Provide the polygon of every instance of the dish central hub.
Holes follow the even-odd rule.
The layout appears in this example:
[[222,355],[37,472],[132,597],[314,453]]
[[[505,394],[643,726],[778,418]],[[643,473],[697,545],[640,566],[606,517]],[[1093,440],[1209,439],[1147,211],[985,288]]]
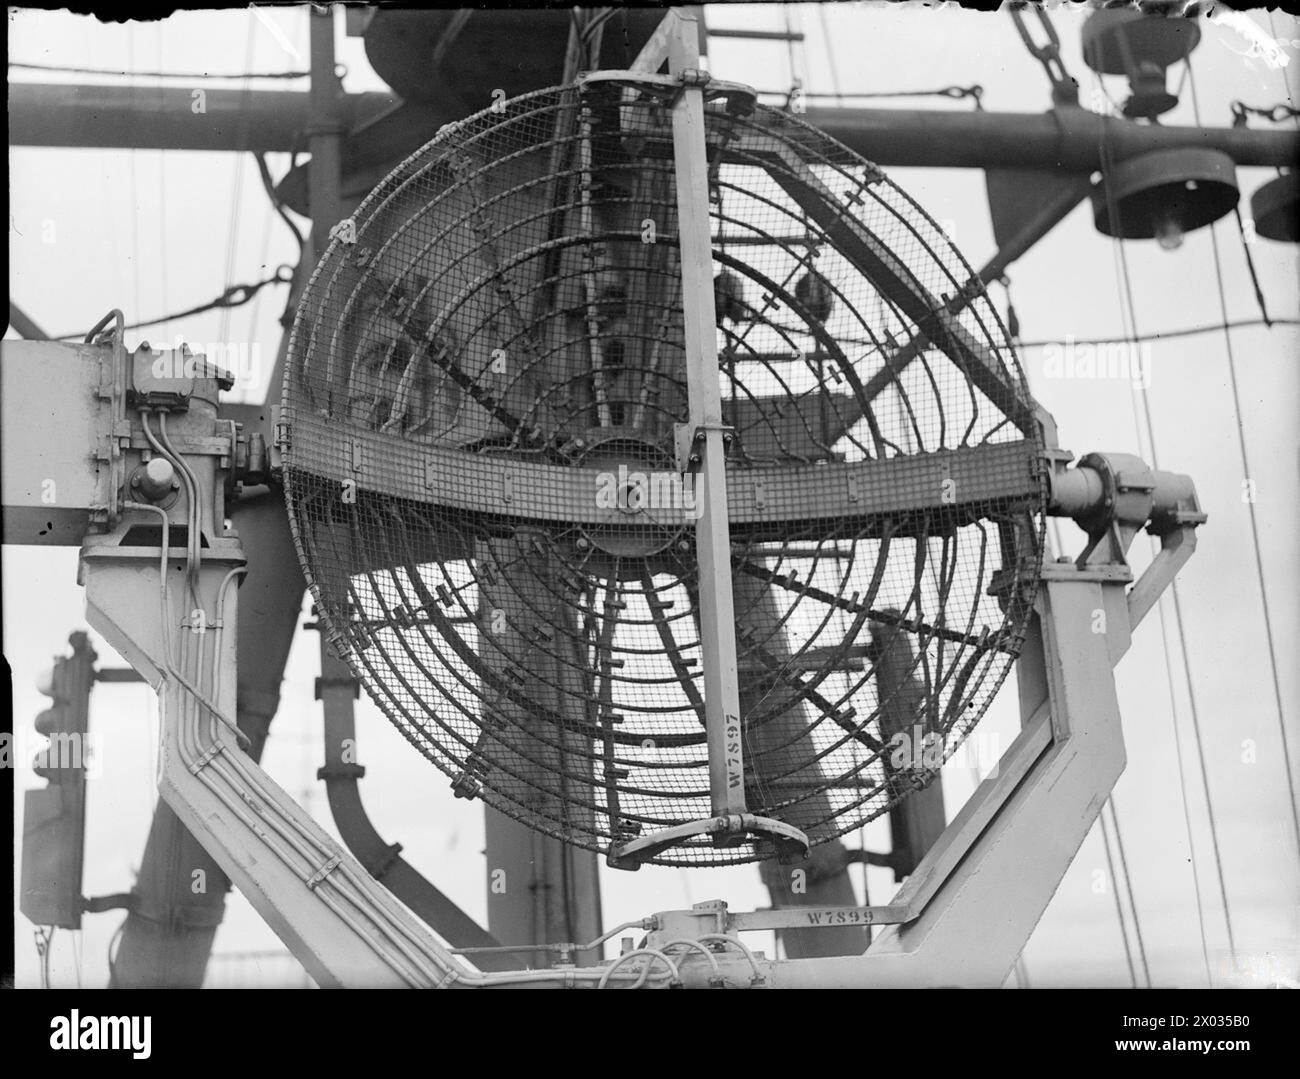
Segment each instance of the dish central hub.
[[699,515],[694,477],[677,472],[671,453],[642,435],[624,430],[601,428],[587,443],[576,463],[597,475],[594,488],[597,510],[616,513],[618,524],[585,527],[581,535],[600,552],[618,557],[642,558],[661,553],[679,543],[689,544],[687,525]]

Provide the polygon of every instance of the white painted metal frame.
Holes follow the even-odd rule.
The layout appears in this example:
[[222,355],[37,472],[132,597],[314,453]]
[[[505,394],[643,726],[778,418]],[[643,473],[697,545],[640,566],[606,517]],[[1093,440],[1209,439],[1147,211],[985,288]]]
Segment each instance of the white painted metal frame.
[[[520,986],[577,987],[637,982],[642,973],[630,966],[611,972],[600,968],[484,973],[466,964],[382,886],[238,746],[232,716],[236,679],[237,579],[244,562],[238,539],[216,538],[204,558],[197,585],[203,632],[193,632],[193,600],[180,586],[185,562],[181,550],[119,546],[131,525],[149,523],[149,515],[134,509],[114,532],[88,540],[81,553],[79,581],[86,587],[88,621],[159,693],[161,735],[159,793],[321,987],[411,988]],[[163,571],[172,582],[160,591]]]
[[[1037,612],[1019,667],[1023,725],[1020,735],[887,908],[843,909],[838,917],[874,921],[871,911],[894,912],[899,923],[884,930],[863,956],[780,961],[756,958],[737,941],[736,932],[773,927],[772,917],[822,917],[818,910],[731,915],[719,902],[654,916],[648,945],[661,950],[683,937],[698,941],[721,933],[736,949],[707,959],[693,951],[679,957],[672,970],[687,986],[762,985],[777,987],[998,986],[1005,979],[1124,767],[1125,755],[1112,667],[1128,651],[1132,630],[1195,547],[1194,524],[1167,533],[1162,552],[1131,590],[1123,567],[1046,566]],[[216,539],[200,573],[199,592],[208,632],[193,634],[191,604],[178,588],[167,588],[164,609],[147,598],[159,594],[160,552],[156,548],[117,547],[132,519],[113,533],[87,541],[80,560],[90,623],[159,691],[162,728],[160,793],[320,984],[340,986],[540,985],[569,987],[635,981],[641,974],[633,964],[612,972],[593,968],[486,975],[467,966],[377,883],[236,745],[225,703],[234,700],[236,579],[243,560],[237,539]],[[182,560],[173,556],[166,564],[173,575]]]
[[[733,952],[717,956],[729,984],[750,983],[779,988],[924,987],[998,987],[1005,980],[1125,766],[1125,751],[1112,667],[1130,647],[1131,631],[1196,544],[1192,525],[1166,536],[1167,561],[1156,560],[1126,596],[1127,575],[1068,565],[1048,566],[1029,640],[1019,663],[1023,728],[994,771],[968,801],[888,907],[731,913],[721,904],[700,904],[692,911],[662,913],[648,944],[662,946],[668,938],[798,926],[891,922],[862,956],[773,961]],[[706,986],[709,973],[702,964],[683,962],[682,976],[687,986]]]
[[[672,111],[690,430],[694,439],[690,453],[699,457],[697,503],[702,507],[696,526],[701,642],[711,776],[711,795],[715,814],[745,812],[738,681],[726,497],[725,447],[718,369],[716,317],[713,284],[703,92],[701,86],[684,84]],[[698,74],[698,49],[694,20],[678,17],[669,40],[670,74],[685,81]]]

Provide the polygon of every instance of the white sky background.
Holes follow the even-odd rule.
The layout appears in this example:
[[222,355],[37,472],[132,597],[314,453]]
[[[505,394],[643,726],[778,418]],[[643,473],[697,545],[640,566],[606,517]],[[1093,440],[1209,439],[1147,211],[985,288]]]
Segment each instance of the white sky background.
[[[1161,466],[1193,475],[1210,520],[1179,583],[1191,668],[1237,952],[1297,977],[1300,879],[1267,657],[1222,333],[1153,344],[1150,400]],[[49,333],[83,330],[116,305],[133,321],[207,302],[230,284],[252,282],[296,257],[296,245],[263,196],[253,160],[215,152],[11,149],[10,294]],[[1198,986],[1205,980],[1160,621],[1153,612],[1117,672],[1130,764],[1114,792],[1145,950],[1155,985]],[[829,26],[842,90],[881,91],[981,83],[990,110],[1035,111],[1049,107],[1046,77],[1023,47],[1007,14],[842,3],[793,12],[809,38],[795,54],[808,91],[832,91],[823,25]],[[10,61],[149,71],[304,70],[308,59],[306,9],[180,13],[160,23],[111,24],[58,12],[9,11]],[[1291,746],[1300,752],[1297,513],[1297,332],[1236,330],[1233,338]],[[363,795],[380,832],[473,916],[486,918],[481,806],[452,798],[445,777],[415,753],[367,699],[357,710]],[[129,890],[154,804],[156,709],[141,686],[100,686],[93,699],[92,725],[102,739],[105,773],[90,784],[84,895]],[[1105,337],[1124,334],[1112,243],[1095,231],[1086,203],[1011,269],[1012,293],[1026,340]],[[1100,832],[1094,828],[1024,953],[1034,986],[1128,985],[1128,974]],[[21,727],[45,706],[34,679],[85,620],[74,549],[4,549],[4,652],[14,672],[14,722]],[[1300,23],[1282,13],[1249,17],[1285,45],[1286,71],[1253,57],[1236,31],[1206,23],[1192,62],[1205,124],[1230,124],[1229,100],[1272,106],[1297,84]],[[1199,230],[1171,255],[1150,242],[1127,245],[1141,333],[1219,320],[1210,230]],[[315,634],[296,639],[263,765],[334,831],[315,770],[322,761]],[[1037,395],[1055,415],[1065,448],[1151,453],[1135,431],[1135,389],[1124,380],[1043,380],[1041,350],[1022,357]],[[754,866],[728,870],[604,872],[605,924],[714,897],[742,910],[768,904]],[[1218,981],[1227,938],[1172,611],[1166,603],[1186,792],[1211,966]],[[982,175],[979,171],[892,169],[890,174],[939,220],[952,220],[957,244],[975,266],[995,251]],[[259,345],[265,381],[277,348],[284,290],[267,290],[251,305],[128,334],[129,344],[226,341]],[[88,915],[81,935],[55,934],[53,984],[106,984],[106,949],[121,914]],[[786,44],[714,40],[710,46],[713,71],[769,90],[789,83]],[[1297,248],[1260,241],[1251,248],[1271,314],[1298,317]],[[232,894],[216,946],[218,953],[279,950],[279,943],[242,897]],[[1231,319],[1259,315],[1232,217],[1217,226]],[[1053,9],[1067,67],[1082,84],[1085,105],[1096,82],[1079,57],[1082,8]],[[975,732],[986,748],[1005,749],[1019,724],[1011,682]],[[338,51],[351,91],[384,89],[339,18]],[[708,9],[714,25],[780,28],[782,8]],[[30,924],[15,911],[19,985],[38,983]],[[962,753],[944,775],[950,817],[976,784]],[[1239,169],[1243,213],[1271,170]],[[10,70],[12,81],[121,81],[70,75]],[[884,903],[895,888],[887,871],[869,870],[871,900]],[[887,849],[888,826],[882,820],[866,828],[866,846]],[[1190,89],[1165,123],[1193,124]],[[21,790],[39,782],[20,762],[16,833],[21,836]],[[970,108],[935,98],[881,106]],[[1132,551],[1138,570],[1150,559],[1145,536]],[[122,663],[102,641],[95,641],[103,666]],[[280,980],[284,967],[267,963],[260,977]],[[273,176],[284,172],[288,155],[271,155]],[[1243,762],[1243,740],[1256,744],[1255,763]],[[1123,101],[1123,80],[1107,79],[1110,94]]]

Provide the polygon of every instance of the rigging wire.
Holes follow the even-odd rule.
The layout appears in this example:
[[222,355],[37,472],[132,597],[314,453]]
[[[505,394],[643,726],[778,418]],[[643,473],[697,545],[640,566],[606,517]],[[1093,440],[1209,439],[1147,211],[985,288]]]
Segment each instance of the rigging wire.
[[1208,987],[1214,986],[1209,960],[1203,901],[1199,881],[1199,875],[1190,812],[1186,795],[1187,786],[1186,771],[1177,716],[1175,685],[1165,605],[1157,602],[1156,607],[1159,620],[1167,686],[1170,702],[1170,716],[1179,782],[1181,804],[1192,872],[1202,958]]
[[[229,281],[233,278],[239,243],[245,161],[245,154],[236,154],[232,163],[232,184],[225,267],[222,280]],[[241,141],[247,135],[248,119],[248,105],[251,86],[245,78],[241,93],[240,128]],[[251,67],[254,50],[256,21],[250,8],[247,21],[248,25],[246,38],[245,67]],[[219,340],[224,343],[230,341],[231,308],[222,308],[219,323]]]
[[1126,925],[1119,888],[1119,881],[1115,869],[1110,837],[1106,822],[1104,810],[1098,816],[1097,820],[1100,826],[1109,877],[1110,889],[1114,897],[1115,904],[1131,987],[1137,989],[1138,985],[1131,947]]
[[1133,919],[1135,939],[1138,947],[1139,956],[1147,989],[1152,988],[1152,982],[1139,919],[1138,910],[1134,897],[1131,877],[1124,848],[1114,793],[1112,791],[1107,803],[1110,809],[1118,856]]
[[607,6],[590,13],[585,23],[580,29],[580,36],[585,48],[585,63],[592,67],[598,66],[602,43],[603,27],[616,14],[617,8]]
[[[1129,333],[1119,336],[1080,339],[1070,338],[1077,345],[1133,344],[1147,341],[1168,340],[1211,333],[1222,332],[1224,323],[1216,323],[1134,335]],[[1227,325],[1231,328],[1244,328],[1264,326],[1268,328],[1300,326],[1300,319],[1272,317],[1267,323],[1262,319],[1246,319],[1230,321]],[[786,334],[812,336],[811,331],[805,326],[789,326],[765,317],[762,321]],[[870,347],[874,351],[879,351],[879,342],[847,335],[837,339],[842,344]],[[1042,348],[1052,346],[1059,346],[1064,342],[1058,340],[1017,340],[1017,348]],[[768,362],[778,362],[777,356],[773,355]]]
[[1181,100],[1182,93],[1189,75],[1190,69],[1185,56],[1182,69],[1177,86],[1173,92],[1174,97]]
[[[1147,987],[1152,987],[1141,929],[1139,913],[1133,895],[1132,882],[1123,848],[1121,827],[1114,802],[1113,790],[1105,803],[1110,807],[1126,888],[1133,917],[1135,936],[1140,954]],[[1163,607],[1160,611],[1162,633],[1161,639],[1167,674],[1171,715],[1175,714],[1177,705]],[[1131,295],[1126,305],[1125,297],[1120,295],[1121,318],[1125,319],[1136,330],[1135,313]],[[1130,393],[1129,397],[1140,453],[1142,450],[1142,430],[1136,402]],[[1112,255],[1117,264],[1117,281],[1122,267],[1118,264],[1122,253],[1117,239],[1112,245]],[[1203,918],[1198,878],[1194,882],[1198,908],[1198,918]],[[1185,781],[1180,759],[1180,790],[1186,812]],[[1154,457],[1154,450],[1148,437],[1148,446]],[[1202,929],[1202,942],[1204,943],[1203,923],[1199,923]],[[1205,956],[1208,976],[1208,952]]]
[[263,79],[297,79],[310,77],[310,71],[258,72],[232,73],[136,71],[128,61],[128,69],[97,68],[10,61],[7,66],[11,68],[45,71],[59,73],[144,78],[233,81],[256,78]]
[[[301,235],[286,214],[274,195],[272,186],[268,186],[269,172],[263,155],[255,154],[254,158],[257,164],[259,176],[270,201],[265,212],[261,229],[262,243],[258,258],[258,268],[265,268],[269,258],[272,233],[270,218],[272,214],[278,215],[288,224],[298,241],[298,262],[302,263],[303,247]],[[260,289],[254,296],[250,308],[247,333],[249,342],[257,342],[261,300]],[[297,155],[291,155],[291,169]],[[268,386],[268,390],[274,392],[275,386]]]
[[[1271,328],[1272,320],[1269,315],[1251,251],[1251,246],[1246,236],[1245,229],[1239,206],[1234,205],[1233,210],[1244,255],[1256,300],[1259,307],[1264,324]],[[1217,236],[1214,240],[1214,245],[1217,251]]]
[[[1181,805],[1190,860],[1200,945],[1207,985],[1213,985],[1209,959],[1203,900],[1200,885],[1200,877],[1187,794],[1187,777],[1182,748],[1170,637],[1165,604],[1160,602],[1155,605],[1159,620],[1161,645],[1169,703],[1169,713],[1175,751]],[[1129,394],[1139,451],[1143,453],[1143,430],[1136,400]],[[1123,269],[1120,260],[1120,241],[1114,240],[1112,246],[1117,284]],[[1129,318],[1122,291],[1118,297],[1122,318]]]
[[[1278,725],[1295,837],[1300,852],[1300,810],[1294,781],[1271,615],[1254,499],[1246,500],[1257,579],[1259,586],[1268,656],[1278,720]],[[1249,483],[1250,471],[1232,339],[1227,325],[1228,315],[1222,264],[1216,228],[1212,222],[1210,230],[1218,296],[1223,325],[1225,348],[1244,481]],[[1194,113],[1198,127],[1201,121],[1195,76],[1191,74],[1190,83]]]
[[[1173,580],[1170,585],[1188,695],[1194,736],[1207,808],[1207,814],[1216,870],[1224,912],[1229,947],[1235,954],[1235,945],[1217,828],[1209,782],[1199,716],[1177,581]],[[1117,205],[1111,182],[1114,164],[1107,129],[1102,127],[1099,138],[1099,148],[1102,161],[1102,181],[1112,233],[1116,235],[1115,248],[1120,268],[1119,280],[1122,300],[1127,300],[1127,317],[1131,338],[1137,336],[1134,291],[1125,248],[1119,234]],[[1152,468],[1159,468],[1154,426],[1149,396],[1145,387],[1138,385],[1145,417]]]
[[[1104,815],[1106,806],[1110,806],[1120,852],[1126,887],[1133,913],[1134,931],[1137,940],[1147,987],[1151,988],[1151,983],[1136,905],[1133,900],[1132,888],[1119,830],[1119,822],[1115,810],[1112,791],[1098,816],[1110,878],[1114,888],[1117,916],[1132,988],[1137,988],[1136,973],[1113,861],[1110,842]],[[1004,277],[1001,282],[1006,293],[1008,333],[1018,350],[1023,344],[1019,337],[1019,322],[1012,300],[1009,279]],[[1060,556],[1066,552],[1059,518],[1051,517],[1050,522],[1052,556]],[[1019,984],[1024,954],[1017,959],[1017,976]],[[1026,387],[1032,395],[1033,391],[1027,369],[1025,376]]]
[[[116,192],[118,175],[116,169],[109,166],[105,171],[105,183],[96,185],[103,210],[103,218],[107,223],[112,252],[112,265],[120,268],[123,264],[118,234],[120,214],[114,212],[114,201],[113,196]],[[94,56],[96,49],[90,20],[82,20],[82,30],[85,56]],[[112,150],[100,149],[95,152],[95,156],[101,161],[117,159],[108,157]],[[138,246],[133,242],[129,248],[128,258],[134,267],[136,253]]]
[[[275,183],[271,175],[266,155],[262,153],[255,153],[260,178],[265,192],[273,208],[283,221],[294,237],[298,247],[299,261],[301,262],[306,246],[304,235],[287,210],[284,201],[277,193]],[[289,173],[297,168],[299,152],[295,150],[290,154]],[[265,255],[261,264],[265,265]],[[307,48],[305,41],[302,47]]]
[[[162,306],[166,309],[168,305],[167,290],[169,260],[167,250],[167,202],[166,179],[166,151],[160,149],[158,153],[159,179],[159,208],[160,250],[159,269],[161,286]],[[160,66],[164,52],[163,42],[165,30],[165,23],[159,22],[157,29],[157,52]],[[164,319],[163,324],[164,339],[168,336],[169,321]]]
[[[1074,340],[1074,344],[1085,345],[1114,344],[1127,344],[1166,339],[1173,339],[1223,331],[1226,327],[1230,329],[1260,326],[1300,326],[1300,319],[1284,318],[1272,318],[1267,321],[1260,319],[1248,319],[1202,325],[1173,330],[1133,335],[1129,334],[1121,336]],[[1020,346],[1026,348],[1039,348],[1054,345],[1059,346],[1061,341],[1032,340],[1020,342]]]
[[[1182,810],[1191,866],[1200,945],[1207,985],[1213,985],[1208,955],[1208,946],[1199,870],[1187,797],[1187,780],[1178,719],[1178,708],[1168,623],[1165,604],[1159,601],[1155,606],[1159,619],[1161,644],[1169,702],[1169,710],[1179,782],[1180,802]],[[1129,395],[1139,452],[1143,454],[1143,430],[1136,400]],[[1122,265],[1120,240],[1112,240],[1112,251],[1117,285],[1126,266]],[[1120,290],[1118,297],[1122,320],[1130,320],[1131,307],[1126,306],[1124,292]]]
[[[272,213],[272,207],[267,207],[264,213],[261,231],[263,239],[262,246],[258,258],[259,267],[266,267],[270,252],[270,243],[272,231],[270,224]],[[247,338],[251,344],[257,342],[261,299],[260,289],[251,302],[248,323]],[[273,393],[275,387],[268,387]]]
[[791,4],[781,4],[785,28],[789,70],[790,74],[788,98],[792,103],[796,96],[803,100],[803,89],[806,83],[807,66],[802,36],[800,38],[798,56],[796,54],[795,26],[792,17]]
[[834,50],[827,12],[825,4],[818,4],[817,8],[827,59],[827,68],[831,82],[835,100],[842,105],[844,99],[838,68],[834,54]]
[[[127,157],[129,165],[130,191],[130,211],[132,235],[132,244],[130,258],[132,273],[134,310],[140,310],[141,300],[139,263],[140,241],[139,218],[139,196],[137,170],[137,151],[127,150]],[[128,67],[134,68],[135,59],[134,55],[135,35],[134,29],[129,29],[127,35]]]
[[[1179,781],[1180,798],[1190,858],[1199,937],[1207,983],[1212,985],[1209,961],[1203,902],[1189,807],[1186,794],[1187,782],[1179,729],[1177,701],[1165,605],[1161,602],[1156,604],[1161,634],[1161,646],[1165,669],[1171,721]],[[1116,339],[1130,343],[1141,339],[1141,335],[1137,334],[1132,305],[1125,303],[1125,291],[1121,288],[1118,292],[1121,319],[1130,325],[1129,337]],[[1128,269],[1120,241],[1116,238],[1112,243],[1112,256],[1117,287]],[[1136,402],[1130,394],[1130,399],[1139,452],[1142,452],[1143,432]],[[1113,198],[1108,195],[1108,211],[1114,220]],[[1104,138],[1099,148],[1105,157]],[[1103,83],[1099,75],[1093,75],[1098,84]]]
[[[283,201],[276,192],[274,180],[271,176],[265,154],[256,154],[260,177],[265,191],[274,210],[290,230],[296,241],[301,255],[305,247],[305,239],[303,234],[288,212]],[[291,157],[290,172],[296,167],[297,153]]]
[[[261,289],[273,284],[289,284],[293,278],[293,268],[282,263],[273,275],[255,282],[230,286],[214,300],[185,310],[154,318],[125,324],[123,329],[138,329],[188,317],[219,308],[241,306],[250,302]],[[54,336],[53,340],[65,340],[80,339],[85,336],[85,330]]]

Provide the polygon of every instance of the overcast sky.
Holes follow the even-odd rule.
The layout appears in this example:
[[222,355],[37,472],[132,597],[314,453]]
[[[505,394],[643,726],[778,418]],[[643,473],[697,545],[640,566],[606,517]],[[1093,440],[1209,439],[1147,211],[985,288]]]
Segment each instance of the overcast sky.
[[[1192,475],[1210,519],[1180,582],[1186,641],[1237,952],[1297,978],[1300,877],[1269,669],[1222,333],[1153,343],[1150,394],[1160,466]],[[84,330],[115,305],[132,321],[205,303],[231,284],[255,281],[296,256],[296,244],[267,204],[252,160],[213,152],[11,149],[11,295],[51,334]],[[1205,985],[1192,863],[1194,850],[1210,964],[1218,982],[1228,944],[1190,717],[1187,681],[1170,609],[1167,620],[1173,701],[1159,617],[1150,615],[1117,673],[1130,764],[1114,794],[1146,956],[1156,985]],[[1021,45],[1009,16],[913,6],[799,5],[791,17],[808,35],[793,60],[809,91],[883,91],[981,83],[990,110],[1035,111],[1049,106],[1045,75]],[[187,72],[304,69],[308,54],[305,8],[177,14],[160,23],[107,24],[61,12],[9,11],[11,62]],[[1232,334],[1292,754],[1300,749],[1295,706],[1300,697],[1297,520],[1297,334],[1292,327]],[[473,916],[485,917],[481,808],[451,796],[444,776],[414,752],[366,699],[357,711],[363,794],[380,832]],[[102,738],[105,772],[91,783],[84,894],[98,895],[130,889],[154,802],[156,709],[142,687],[104,685],[95,691],[91,722]],[[1113,244],[1096,232],[1084,205],[1010,270],[1011,291],[1026,340],[1058,342],[1124,334]],[[1032,985],[1128,985],[1128,972],[1101,835],[1094,828],[1024,954]],[[4,548],[4,652],[14,672],[15,723],[28,723],[43,706],[34,679],[85,620],[74,549]],[[1248,18],[1284,47],[1285,70],[1254,54],[1238,29],[1206,23],[1192,66],[1205,124],[1230,124],[1229,101],[1275,105],[1296,85],[1300,25],[1288,16],[1258,12]],[[1209,230],[1201,229],[1173,254],[1150,242],[1127,245],[1139,332],[1174,330],[1220,319]],[[1044,378],[1042,349],[1028,348],[1023,359],[1035,392],[1056,417],[1063,447],[1151,453],[1134,424],[1140,402],[1128,380]],[[297,638],[263,765],[334,832],[315,770],[321,761],[315,634]],[[753,866],[727,870],[604,872],[605,924],[712,898],[726,898],[735,910],[768,905]],[[936,218],[951,221],[958,245],[977,266],[995,250],[982,177],[977,171],[894,169],[890,174]],[[260,347],[264,381],[276,350],[284,290],[267,290],[251,305],[128,335],[128,343],[245,341]],[[52,968],[54,985],[105,985],[107,945],[121,915],[90,915],[80,936],[56,935]],[[714,40],[710,67],[724,77],[768,88],[790,81],[786,45]],[[1297,318],[1297,248],[1258,241],[1250,248],[1272,315]],[[222,954],[283,950],[242,897],[232,896],[215,948]],[[1217,226],[1231,319],[1259,316],[1234,220]],[[1082,8],[1053,9],[1066,63],[1089,103],[1095,83],[1078,54]],[[1006,748],[1019,723],[1011,682],[977,729],[986,748]],[[384,89],[340,19],[338,52],[351,91]],[[707,11],[715,26],[783,26],[782,7],[741,6]],[[293,983],[292,963],[216,967],[222,982]],[[36,984],[37,968],[30,924],[16,913],[18,984]],[[951,816],[977,783],[962,754],[943,776]],[[1270,170],[1239,169],[1244,213]],[[867,871],[871,900],[884,903],[894,889],[887,871]],[[10,80],[99,81],[94,77],[10,69]],[[1187,88],[1167,124],[1194,123]],[[884,821],[865,828],[867,847],[888,848]],[[916,98],[907,107],[969,108],[969,104]],[[1136,570],[1151,557],[1142,537],[1132,551]],[[21,790],[40,781],[23,769],[16,788]],[[122,663],[98,640],[102,664]],[[271,155],[272,172],[283,173],[286,155]],[[1122,101],[1125,88],[1107,79],[1110,96]]]

